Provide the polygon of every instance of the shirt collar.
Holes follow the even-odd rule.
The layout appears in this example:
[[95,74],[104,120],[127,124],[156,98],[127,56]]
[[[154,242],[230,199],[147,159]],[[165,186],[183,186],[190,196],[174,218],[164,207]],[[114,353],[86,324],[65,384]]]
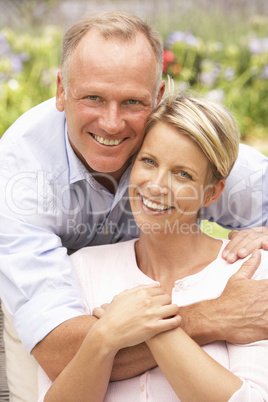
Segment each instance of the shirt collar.
[[65,121],[65,139],[66,149],[69,167],[69,180],[70,184],[74,183],[78,181],[87,179],[88,175],[90,175],[90,174],[84,165],[76,155],[69,141],[67,130],[67,125]]

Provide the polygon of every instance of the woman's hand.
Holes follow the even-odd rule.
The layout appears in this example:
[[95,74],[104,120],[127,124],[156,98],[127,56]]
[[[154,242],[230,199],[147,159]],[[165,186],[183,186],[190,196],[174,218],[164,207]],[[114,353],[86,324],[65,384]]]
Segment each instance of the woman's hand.
[[251,254],[255,249],[261,249],[268,250],[268,227],[257,227],[256,228],[248,229],[239,231],[235,230],[229,233],[230,242],[223,251],[222,256],[225,259],[230,263],[236,262],[239,258],[244,258]]
[[114,297],[110,304],[106,304],[94,310],[94,315],[100,319],[96,325],[101,325],[107,334],[107,341],[112,349],[117,350],[139,344],[161,332],[170,330],[179,326],[181,319],[178,313],[179,309],[177,305],[171,303],[171,298],[156,284],[152,285],[142,285],[125,291]]

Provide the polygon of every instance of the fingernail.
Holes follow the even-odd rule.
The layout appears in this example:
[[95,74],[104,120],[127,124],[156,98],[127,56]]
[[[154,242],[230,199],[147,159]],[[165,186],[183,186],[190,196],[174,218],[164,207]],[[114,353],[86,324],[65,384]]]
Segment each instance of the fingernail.
[[248,252],[246,248],[243,248],[239,250],[239,256],[241,257],[245,257],[246,256]]
[[229,262],[234,262],[235,261],[235,257],[236,257],[234,253],[233,252],[229,252],[227,256],[228,263]]
[[227,250],[223,250],[222,255],[223,258],[226,258],[227,254],[228,256],[229,251]]

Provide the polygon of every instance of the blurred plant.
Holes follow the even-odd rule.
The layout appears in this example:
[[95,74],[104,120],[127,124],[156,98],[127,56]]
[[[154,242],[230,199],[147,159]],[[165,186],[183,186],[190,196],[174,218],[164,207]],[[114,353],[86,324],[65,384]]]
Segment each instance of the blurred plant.
[[171,51],[167,49],[164,49],[163,56],[163,74],[168,74],[172,76],[173,77],[177,76],[181,71],[181,67],[179,63],[176,62],[175,54]]
[[[165,54],[170,56],[170,61],[166,60],[164,73],[172,75],[179,90],[188,90],[204,94],[226,104],[232,111],[236,117],[240,126],[242,136],[244,140],[254,136],[267,136],[268,118],[267,108],[268,92],[268,18],[256,15],[252,20],[251,28],[247,35],[240,38],[239,43],[223,45],[219,42],[203,41],[189,32],[183,32],[177,31],[168,36],[165,42]],[[172,67],[179,64],[180,68],[174,75]]]
[[[239,37],[236,41],[225,43],[198,38],[189,31],[176,31],[166,37],[165,44],[163,70],[164,75],[169,74],[174,78],[176,86],[180,92],[192,91],[204,94],[226,104],[232,111],[236,117],[240,126],[242,136],[245,140],[253,136],[267,136],[268,118],[267,108],[268,88],[268,18],[264,16],[253,16],[247,34]],[[0,30],[0,136],[21,114],[42,101],[54,96],[56,87],[56,75],[60,60],[62,33],[60,29],[53,27],[39,29],[35,35],[25,32],[18,34],[8,28]]]
[[39,103],[55,95],[56,81],[57,70],[60,62],[60,52],[62,37],[62,32],[54,27],[47,27],[43,30],[42,35],[35,36],[28,34],[16,34],[13,30],[6,28],[0,31],[0,137],[10,125],[23,113]]
[[[165,51],[171,51],[175,57],[173,61],[172,68],[169,69],[168,72],[174,78],[180,75],[183,76],[184,80],[192,84],[196,78],[197,71],[196,68],[199,62],[199,57],[202,47],[202,43],[201,39],[195,37],[191,32],[187,32],[175,31],[166,38],[165,43]],[[178,66],[174,70],[174,66]]]

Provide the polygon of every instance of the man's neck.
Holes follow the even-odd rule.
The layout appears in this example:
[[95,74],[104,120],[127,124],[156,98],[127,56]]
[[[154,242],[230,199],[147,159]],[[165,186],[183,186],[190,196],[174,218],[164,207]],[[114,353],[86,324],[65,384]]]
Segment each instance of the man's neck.
[[111,194],[115,194],[122,176],[128,167],[130,163],[128,160],[127,163],[117,171],[115,172],[104,173],[100,172],[96,172],[89,168],[88,169],[93,176],[95,180],[106,188]]

